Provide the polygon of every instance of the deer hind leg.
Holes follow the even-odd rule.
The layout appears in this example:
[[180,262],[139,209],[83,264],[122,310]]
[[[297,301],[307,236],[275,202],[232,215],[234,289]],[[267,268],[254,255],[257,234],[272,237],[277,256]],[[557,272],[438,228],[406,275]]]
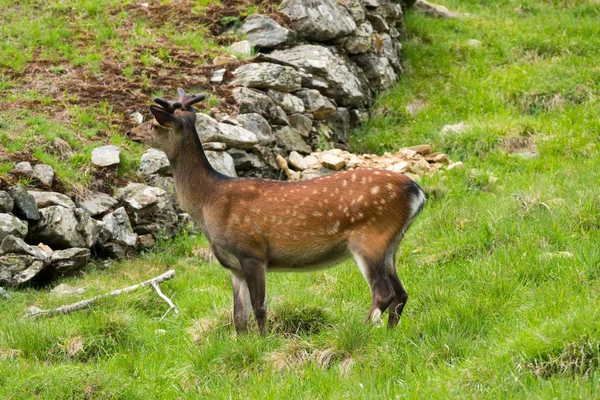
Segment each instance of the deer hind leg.
[[245,258],[240,260],[240,263],[243,275],[247,284],[250,300],[261,335],[266,333],[266,262],[251,258]]
[[372,322],[378,324],[381,320],[381,316],[392,302],[395,297],[395,292],[392,283],[386,270],[385,260],[374,261],[367,257],[355,254],[355,259],[370,288],[372,296],[372,304],[364,323]]
[[242,333],[247,331],[247,326],[249,318],[251,306],[250,295],[249,288],[242,272],[237,270],[231,270],[232,286],[233,292],[234,310],[233,312],[235,328],[238,333]]
[[390,256],[386,258],[387,273],[395,293],[395,297],[390,304],[389,308],[388,329],[391,329],[396,326],[408,299],[408,295],[398,277],[395,265],[396,248],[394,249]]

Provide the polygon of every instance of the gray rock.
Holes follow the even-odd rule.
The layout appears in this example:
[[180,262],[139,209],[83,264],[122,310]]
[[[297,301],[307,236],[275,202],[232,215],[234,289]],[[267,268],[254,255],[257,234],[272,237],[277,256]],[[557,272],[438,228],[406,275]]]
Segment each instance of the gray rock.
[[362,23],[365,19],[365,10],[363,6],[362,0],[346,0],[344,5],[350,13],[357,24]]
[[153,186],[161,189],[166,192],[166,197],[171,204],[176,208],[180,207],[179,206],[178,200],[175,188],[174,178],[169,176],[165,176],[153,175],[148,179],[148,183]]
[[231,83],[231,85],[238,86],[242,86],[251,88],[264,89],[270,88],[286,92],[290,92],[301,88],[301,75],[293,68],[271,63],[264,62],[262,63],[252,63],[244,65],[236,69],[232,74],[236,77]]
[[102,220],[111,235],[111,241],[106,243],[110,246],[110,243],[120,244],[131,247],[137,246],[137,234],[134,233],[128,216],[123,206],[114,211],[104,216]]
[[414,4],[414,9],[428,16],[436,18],[449,19],[453,19],[458,17],[458,14],[441,5],[432,4],[424,0],[417,0]]
[[272,135],[272,130],[268,122],[264,117],[259,114],[255,113],[250,113],[246,114],[240,114],[237,116],[237,120],[242,127],[252,132],[256,135],[258,140],[258,144],[265,145],[271,144],[275,142],[275,138],[273,134]]
[[53,168],[49,165],[45,164],[37,164],[33,169],[32,177],[36,179],[43,185],[49,187],[52,185],[54,178],[54,172]]
[[282,127],[274,127],[274,134],[277,139],[277,143],[282,147],[288,151],[296,151],[303,154],[307,154],[311,152],[311,147],[305,143],[302,137],[298,131],[293,128],[288,126]]
[[0,213],[11,213],[13,210],[14,205],[14,201],[6,191],[0,191]]
[[311,112],[315,120],[323,120],[329,118],[335,113],[336,109],[335,105],[327,98],[321,94],[318,90],[312,89],[302,89],[296,92],[296,94],[303,101],[306,112]]
[[10,214],[4,213],[0,213],[0,241],[9,236],[16,236],[20,238],[24,238],[28,232],[28,227],[27,223],[22,221],[16,217]]
[[335,141],[341,143],[347,143],[350,130],[350,112],[345,108],[339,107],[341,108],[337,108],[335,114],[328,120],[328,124],[330,128],[332,133]]
[[103,222],[93,219],[84,209],[75,209],[74,211],[79,223],[78,228],[84,239],[85,247],[90,248],[103,244],[110,238],[110,233]]
[[385,89],[391,86],[397,80],[397,76],[393,68],[388,59],[384,56],[377,55],[376,53],[363,53],[352,58],[356,63],[365,73],[372,85],[379,89]]
[[74,154],[73,150],[70,144],[65,140],[59,137],[55,137],[53,141],[53,147],[62,159],[66,159],[70,157]]
[[356,31],[350,36],[348,38],[344,44],[344,48],[348,54],[358,54],[367,52],[371,48],[373,39],[373,29],[370,22],[366,21],[357,27]]
[[29,255],[21,254],[8,254],[0,257],[0,284],[3,284],[11,286],[16,286],[32,279],[38,274],[47,266],[44,262],[37,258]]
[[200,139],[203,143],[214,142],[223,142],[229,147],[244,149],[249,149],[258,143],[258,138],[254,133],[240,126],[236,126],[219,122],[205,114],[197,113],[196,126]]
[[469,129],[469,125],[463,121],[456,124],[451,124],[443,126],[441,133],[443,135],[456,134],[460,134]]
[[232,157],[226,152],[219,152],[207,151],[205,153],[212,167],[217,171],[225,175],[233,177],[237,177],[234,161]]
[[313,76],[313,80],[305,83],[319,90],[328,97],[335,99],[337,103],[344,106],[363,105],[369,103],[371,98],[369,86],[363,72],[344,54],[338,50],[317,45],[305,44],[282,50],[275,50],[271,55],[299,65],[303,71]]
[[51,258],[51,268],[59,275],[66,275],[80,270],[86,265],[91,253],[89,249],[85,248],[70,248],[70,249],[55,251]]
[[229,49],[232,54],[239,57],[246,57],[251,56],[253,52],[251,43],[247,40],[242,40],[244,41],[237,42],[232,44]]
[[88,212],[91,216],[95,216],[102,215],[116,205],[119,202],[111,196],[107,194],[99,192],[92,192],[83,200],[78,202],[78,206]]
[[80,222],[75,214],[74,210],[60,206],[50,206],[41,210],[41,219],[38,224],[31,228],[27,236],[28,242],[42,242],[54,248],[59,249],[74,247],[85,247],[87,243],[86,238],[80,231]]
[[93,149],[91,158],[94,165],[101,167],[109,167],[119,165],[120,161],[120,151],[118,147],[113,145],[108,145],[102,146]]
[[382,34],[378,36],[380,36],[382,44],[382,50],[383,54],[388,60],[396,72],[400,72],[402,70],[401,59],[402,51],[402,47],[400,43],[394,40],[387,34]]
[[363,124],[368,120],[369,116],[368,112],[364,109],[352,109],[348,112],[350,112],[350,125],[353,126],[359,126]]
[[240,29],[240,32],[246,35],[246,39],[252,46],[260,48],[273,48],[289,42],[294,39],[294,33],[288,29],[281,26],[271,18],[258,14],[252,14],[247,17]]
[[297,130],[303,137],[308,138],[312,129],[313,125],[313,121],[311,117],[303,114],[293,114],[289,116],[290,126]]
[[140,210],[156,204],[162,200],[166,193],[163,189],[146,185],[139,183],[135,183],[131,182],[126,187],[117,189],[117,199],[125,203],[127,207],[133,210]]
[[299,171],[302,171],[308,168],[306,161],[303,159],[305,158],[295,151],[292,151],[289,155],[289,164],[295,169]]
[[269,89],[266,93],[270,98],[288,114],[303,113],[305,109],[303,100],[289,93],[285,93],[277,90]]
[[207,143],[202,143],[203,150],[208,151],[223,151],[227,149],[227,145],[225,143],[219,142],[209,142]]
[[381,4],[380,0],[363,0],[365,7],[374,8],[376,8],[380,6]]
[[47,264],[49,262],[49,258],[47,254],[38,247],[28,245],[25,241],[18,237],[10,235],[5,237],[1,242],[0,247],[0,255],[13,254],[20,254],[32,256],[42,261]]
[[76,208],[75,203],[67,196],[63,194],[54,192],[27,191],[32,195],[39,210],[50,206],[60,206],[72,209]]
[[41,217],[34,198],[22,185],[17,185],[10,188],[8,192],[14,202],[13,213],[21,219],[32,221],[38,221]]
[[143,115],[140,112],[136,111],[134,112],[129,114],[129,117],[131,121],[139,125],[140,124],[142,124],[144,119]]
[[367,20],[371,23],[372,27],[376,32],[385,33],[389,32],[389,26],[385,19],[381,16],[382,15],[372,13],[368,13],[367,16]]
[[33,169],[30,163],[26,161],[16,163],[15,167],[12,172],[18,175],[29,176],[33,175]]
[[235,149],[231,149],[227,151],[227,152],[233,159],[236,172],[245,171],[252,169],[264,168],[265,165],[259,158],[257,155],[241,150]]
[[212,75],[211,74],[210,82],[214,84],[218,84],[223,82],[224,78],[224,76],[227,70],[224,68],[222,69],[221,69],[214,71]]
[[281,5],[281,11],[290,16],[292,28],[297,31],[299,35],[308,40],[325,41],[348,35],[356,29],[356,24],[351,14],[334,0],[285,0]]
[[67,284],[59,284],[51,290],[52,293],[60,297],[65,296],[77,294],[82,294],[86,291],[85,290],[84,288],[75,288]]
[[288,125],[289,121],[286,114],[281,107],[277,106],[270,97],[260,91],[243,87],[238,87],[233,90],[234,98],[239,107],[240,113],[254,113],[259,114],[275,125]]
[[150,148],[142,155],[140,163],[138,170],[143,176],[147,177],[153,174],[164,174],[166,175],[171,174],[171,169],[169,161],[166,154],[162,151],[157,149]]

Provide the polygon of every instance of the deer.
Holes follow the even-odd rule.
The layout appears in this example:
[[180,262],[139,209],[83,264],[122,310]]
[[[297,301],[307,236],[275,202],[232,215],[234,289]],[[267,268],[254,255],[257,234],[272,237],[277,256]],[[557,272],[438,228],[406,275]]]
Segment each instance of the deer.
[[195,126],[196,112],[193,105],[203,100],[205,95],[188,95],[180,87],[177,102],[156,98],[150,109],[154,119],[131,130],[129,137],[165,152],[171,165],[177,197],[183,210],[188,213],[208,240],[212,252],[221,265],[230,272],[233,295],[233,321],[237,333],[247,332],[251,307],[260,332],[266,334],[266,273],[277,271],[300,272],[326,268],[352,256],[370,288],[373,301],[364,322],[382,323],[382,314],[389,308],[388,330],[396,326],[409,298],[397,274],[395,262],[397,249],[407,230],[426,202],[426,195],[418,184],[404,175],[380,169],[358,169],[339,172],[303,181],[284,181],[255,178],[236,178],[223,175],[211,166],[205,154]]

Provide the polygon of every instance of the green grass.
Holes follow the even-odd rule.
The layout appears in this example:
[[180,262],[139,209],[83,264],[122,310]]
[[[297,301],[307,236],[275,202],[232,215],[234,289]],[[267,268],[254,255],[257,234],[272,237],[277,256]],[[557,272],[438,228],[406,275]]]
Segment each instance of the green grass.
[[[231,322],[232,300],[227,272],[216,263],[204,263],[193,250],[207,244],[195,236],[179,237],[134,260],[91,267],[84,277],[63,279],[72,286],[88,288],[85,297],[152,277],[171,267],[177,271],[176,278],[161,285],[182,312],[159,321],[167,307],[150,289],[103,302],[91,310],[33,322],[20,319],[30,304],[46,309],[74,301],[81,297],[58,298],[45,289],[9,290],[13,300],[0,300],[0,396],[10,398],[362,398],[512,398],[533,399],[600,398],[600,184],[598,175],[600,135],[599,108],[600,4],[594,1],[504,1],[446,0],[443,4],[471,17],[449,21],[431,19],[407,12],[405,48],[407,71],[398,87],[380,96],[372,120],[352,138],[355,149],[379,152],[427,142],[466,166],[420,181],[431,199],[400,247],[397,268],[410,296],[399,326],[392,332],[361,324],[370,303],[369,289],[352,261],[322,272],[299,274],[273,274],[268,277],[269,336],[235,336]],[[508,154],[524,142],[539,155],[528,160]],[[442,126],[463,121],[471,127],[461,134],[441,134]],[[425,108],[414,118],[405,112],[405,106],[416,99],[424,100]],[[481,47],[469,47],[468,39],[481,40]]]

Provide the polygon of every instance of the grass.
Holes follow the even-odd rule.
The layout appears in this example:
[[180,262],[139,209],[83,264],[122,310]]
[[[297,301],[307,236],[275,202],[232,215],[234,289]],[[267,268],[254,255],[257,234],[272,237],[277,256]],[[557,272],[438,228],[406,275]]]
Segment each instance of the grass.
[[[421,180],[431,200],[400,246],[397,269],[411,297],[398,327],[392,332],[361,324],[371,300],[366,284],[352,261],[325,271],[302,274],[273,274],[268,277],[269,336],[234,336],[231,320],[232,302],[227,272],[217,264],[202,261],[195,250],[207,245],[201,237],[181,236],[133,260],[91,267],[83,277],[64,278],[62,282],[87,289],[86,296],[138,282],[174,267],[177,277],[161,285],[182,312],[159,320],[168,306],[149,290],[101,303],[89,311],[38,321],[20,320],[29,305],[48,308],[74,301],[81,297],[58,298],[46,289],[9,290],[13,300],[0,302],[0,396],[8,398],[436,398],[600,398],[600,188],[598,177],[600,135],[599,110],[600,5],[595,1],[507,1],[444,0],[443,5],[471,16],[456,20],[436,20],[407,12],[405,50],[407,71],[398,87],[378,97],[374,118],[352,138],[355,149],[380,152],[427,142],[466,166]],[[442,135],[442,126],[464,121],[469,127],[465,132]],[[418,99],[426,105],[415,117],[405,112],[406,105]],[[533,150],[538,156],[529,159],[511,153]],[[467,43],[471,38],[482,42],[477,48]]]

